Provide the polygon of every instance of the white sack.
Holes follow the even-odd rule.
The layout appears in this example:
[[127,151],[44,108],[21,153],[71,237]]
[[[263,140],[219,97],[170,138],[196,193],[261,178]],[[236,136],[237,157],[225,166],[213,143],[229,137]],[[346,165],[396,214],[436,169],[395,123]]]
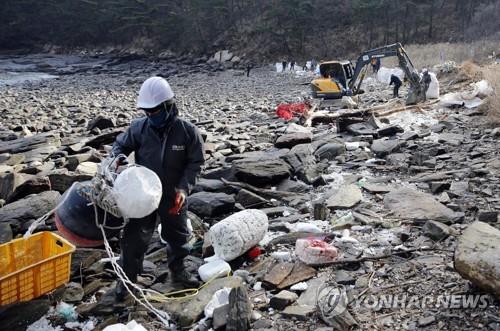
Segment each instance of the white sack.
[[240,256],[260,242],[264,237],[268,228],[268,217],[263,211],[254,209],[247,209],[234,214],[222,220],[210,228],[209,233],[209,238],[214,248],[215,254],[225,261],[230,261]]
[[143,167],[129,167],[117,176],[113,188],[113,192],[117,206],[123,216],[127,218],[142,218],[150,214],[158,208],[162,195],[162,185],[158,176],[150,169]]
[[391,75],[396,75],[402,82],[404,78],[404,73],[402,69],[398,68],[391,68],[381,67],[377,73],[377,80],[383,83],[388,84],[390,83]]
[[489,83],[485,80],[481,80],[481,81],[474,83],[474,88],[477,89],[477,96],[481,97],[482,98],[486,97],[492,94],[493,93],[493,89]]
[[283,68],[282,63],[275,63],[276,71],[277,73],[278,71],[278,73],[283,71]]
[[429,99],[438,99],[439,97],[439,82],[437,78],[435,73],[429,72],[429,74],[431,78],[431,83],[430,81],[429,87],[426,93],[426,98]]

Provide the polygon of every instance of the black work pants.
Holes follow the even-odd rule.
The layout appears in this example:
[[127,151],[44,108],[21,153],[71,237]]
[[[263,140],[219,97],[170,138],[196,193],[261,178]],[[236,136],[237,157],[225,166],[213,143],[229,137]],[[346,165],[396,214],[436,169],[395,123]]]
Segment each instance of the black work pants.
[[152,236],[157,224],[157,217],[159,217],[162,225],[162,231],[161,236],[167,243],[168,266],[170,270],[175,271],[183,268],[183,260],[190,252],[190,248],[187,242],[189,235],[189,231],[187,227],[187,210],[185,205],[179,215],[172,215],[168,214],[169,204],[168,208],[162,208],[162,211],[156,211],[142,219],[131,219],[124,229],[120,242],[121,250],[120,263],[130,281],[137,282],[137,277],[142,271],[144,256]]
[[400,85],[394,85],[393,90],[393,96],[394,98],[399,97],[399,91]]

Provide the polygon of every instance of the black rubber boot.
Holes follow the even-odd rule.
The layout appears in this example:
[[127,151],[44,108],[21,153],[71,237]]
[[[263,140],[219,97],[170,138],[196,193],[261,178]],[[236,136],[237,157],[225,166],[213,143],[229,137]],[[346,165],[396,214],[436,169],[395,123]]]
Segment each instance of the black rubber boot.
[[115,301],[118,302],[122,302],[130,295],[129,293],[122,282],[120,281],[118,281],[118,283],[115,289]]
[[189,272],[182,266],[183,267],[173,268],[175,269],[170,269],[171,277],[171,278],[174,283],[179,283],[183,285],[184,287],[189,288],[198,288],[201,284],[197,277]]

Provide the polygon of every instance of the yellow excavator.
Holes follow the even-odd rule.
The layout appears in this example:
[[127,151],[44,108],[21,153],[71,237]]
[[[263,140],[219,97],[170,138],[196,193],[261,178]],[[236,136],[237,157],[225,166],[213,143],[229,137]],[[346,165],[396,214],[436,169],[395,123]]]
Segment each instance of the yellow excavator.
[[360,87],[368,69],[367,65],[371,63],[372,59],[396,56],[398,57],[399,65],[405,73],[405,78],[409,81],[410,85],[406,102],[407,105],[415,104],[419,102],[425,101],[425,85],[421,80],[419,75],[412,63],[406,52],[400,43],[396,43],[364,52],[358,57],[354,69],[350,61],[334,61],[322,62],[319,67],[320,76],[311,82],[312,95],[314,98],[333,99],[338,99],[344,96],[355,95],[363,92]]

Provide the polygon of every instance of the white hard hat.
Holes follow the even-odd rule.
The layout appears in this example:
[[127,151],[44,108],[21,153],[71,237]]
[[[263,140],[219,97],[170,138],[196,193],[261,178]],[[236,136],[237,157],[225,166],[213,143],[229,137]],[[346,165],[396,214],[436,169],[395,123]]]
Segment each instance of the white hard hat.
[[164,78],[158,77],[150,77],[143,83],[140,89],[137,101],[137,107],[140,108],[147,108],[145,109],[153,108],[157,106],[166,101],[168,101],[174,98],[174,94],[168,82]]

